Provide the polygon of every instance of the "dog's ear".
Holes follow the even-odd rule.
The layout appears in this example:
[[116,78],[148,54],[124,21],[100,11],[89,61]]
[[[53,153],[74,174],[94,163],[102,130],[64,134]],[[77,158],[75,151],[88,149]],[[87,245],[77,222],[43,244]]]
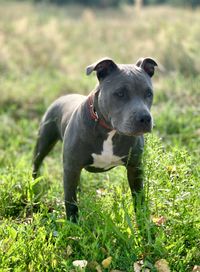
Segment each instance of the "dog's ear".
[[97,77],[99,80],[99,81],[103,80],[103,79],[114,71],[118,69],[118,67],[116,63],[111,59],[109,58],[103,58],[95,63],[90,65],[86,68],[86,74],[89,75],[94,71],[96,71]]
[[155,66],[158,66],[156,62],[152,58],[146,57],[148,58],[141,58],[136,62],[136,66],[141,67],[151,78],[154,74],[155,68]]

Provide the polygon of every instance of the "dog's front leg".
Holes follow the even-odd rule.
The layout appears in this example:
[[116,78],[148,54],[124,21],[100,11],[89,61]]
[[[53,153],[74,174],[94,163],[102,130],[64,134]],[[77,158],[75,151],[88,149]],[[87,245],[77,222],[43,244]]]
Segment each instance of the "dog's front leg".
[[77,196],[77,187],[79,182],[81,170],[77,169],[72,168],[74,167],[64,166],[64,193],[65,205],[67,217],[67,219],[75,223],[77,222],[78,216]]
[[127,176],[129,184],[133,198],[135,211],[137,211],[138,208],[140,208],[144,201],[143,182],[143,172],[141,162],[134,166],[129,165],[125,168],[127,168]]

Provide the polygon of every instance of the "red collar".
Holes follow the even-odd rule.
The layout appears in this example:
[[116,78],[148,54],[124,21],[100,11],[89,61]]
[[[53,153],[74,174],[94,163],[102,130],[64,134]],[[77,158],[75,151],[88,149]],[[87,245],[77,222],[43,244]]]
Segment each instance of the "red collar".
[[89,95],[87,101],[88,105],[88,109],[90,114],[91,119],[93,120],[103,127],[110,130],[113,130],[113,128],[112,128],[106,124],[104,120],[99,118],[98,114],[97,113],[94,109],[94,94],[90,94],[92,95]]

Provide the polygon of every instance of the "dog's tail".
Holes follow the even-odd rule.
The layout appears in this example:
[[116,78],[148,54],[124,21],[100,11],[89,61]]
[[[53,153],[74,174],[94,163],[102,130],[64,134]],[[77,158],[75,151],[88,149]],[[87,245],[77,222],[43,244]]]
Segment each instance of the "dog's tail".
[[40,125],[37,141],[34,149],[33,160],[33,170],[32,174],[33,178],[36,178],[38,174],[38,171],[44,159],[53,148],[60,138],[60,135],[58,129],[57,123],[55,119],[50,118],[51,114],[47,112],[43,118]]

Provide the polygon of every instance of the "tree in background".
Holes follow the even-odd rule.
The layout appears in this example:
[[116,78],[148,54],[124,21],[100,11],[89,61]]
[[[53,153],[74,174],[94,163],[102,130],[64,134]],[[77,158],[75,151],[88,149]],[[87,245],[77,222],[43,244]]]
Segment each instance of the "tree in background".
[[80,4],[89,6],[106,7],[112,6],[115,7],[119,6],[123,4],[133,4],[134,2],[134,0],[32,0],[35,2],[44,2],[56,4]]
[[195,7],[200,6],[200,0],[33,0],[31,1],[38,2],[44,2],[58,4],[80,4],[89,6],[93,6],[106,7],[111,6],[115,7],[119,6],[123,4],[136,4],[138,8],[139,6],[141,9],[142,5],[151,5],[164,4],[168,4],[178,6],[188,6]]
[[141,9],[141,7],[142,7],[144,3],[143,4],[143,0],[135,0],[135,5],[137,9]]
[[152,5],[161,4],[168,4],[176,6],[186,6],[197,7],[199,5],[200,7],[200,0],[145,0],[143,1],[145,5],[149,5],[154,4]]
[[186,6],[197,7],[199,5],[200,7],[200,0],[168,0],[170,1],[166,1],[173,5]]

